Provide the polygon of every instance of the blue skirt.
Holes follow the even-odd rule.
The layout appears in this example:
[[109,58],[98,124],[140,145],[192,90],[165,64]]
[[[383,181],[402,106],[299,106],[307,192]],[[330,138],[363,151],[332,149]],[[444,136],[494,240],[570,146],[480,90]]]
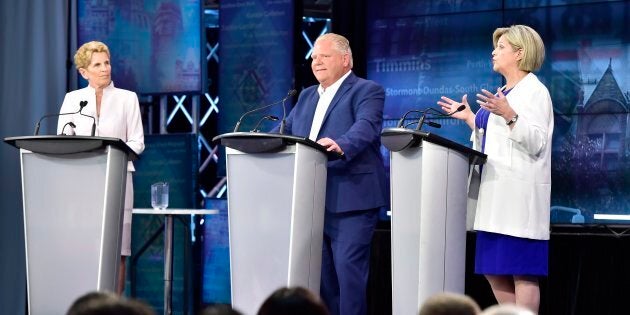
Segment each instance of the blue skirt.
[[475,263],[475,273],[486,275],[508,275],[531,276],[546,276],[548,273],[548,240],[537,240],[481,231],[477,231]]

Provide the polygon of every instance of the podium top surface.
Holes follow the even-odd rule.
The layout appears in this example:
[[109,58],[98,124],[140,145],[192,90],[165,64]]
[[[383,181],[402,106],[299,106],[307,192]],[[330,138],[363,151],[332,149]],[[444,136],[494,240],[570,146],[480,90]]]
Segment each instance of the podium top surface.
[[472,164],[483,164],[487,158],[487,155],[483,153],[450,140],[433,133],[404,128],[387,128],[382,130],[381,135],[381,140],[384,146],[388,149],[395,152],[411,147],[418,146],[422,141],[426,141],[443,146],[450,149],[455,150],[463,154],[468,155]]
[[283,149],[286,145],[290,145],[298,143],[311,147],[327,155],[329,160],[334,160],[342,157],[336,152],[329,152],[322,146],[308,138],[290,135],[275,133],[243,132],[233,132],[219,135],[211,139],[215,141],[219,140],[222,145],[247,153],[266,153],[277,152]]
[[116,147],[124,151],[128,156],[128,160],[132,161],[138,159],[138,155],[127,146],[125,142],[118,138],[65,135],[55,136],[49,135],[43,136],[31,136],[9,137],[4,139],[5,142],[17,148],[31,151],[36,153],[51,154],[70,154],[93,151],[109,145]]

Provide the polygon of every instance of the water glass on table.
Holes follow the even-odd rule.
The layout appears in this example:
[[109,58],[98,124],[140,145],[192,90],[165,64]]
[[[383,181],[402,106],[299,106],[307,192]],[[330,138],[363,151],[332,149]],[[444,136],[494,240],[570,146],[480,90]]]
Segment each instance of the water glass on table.
[[169,204],[169,184],[166,182],[158,182],[151,185],[151,206],[156,210],[163,210],[167,208]]

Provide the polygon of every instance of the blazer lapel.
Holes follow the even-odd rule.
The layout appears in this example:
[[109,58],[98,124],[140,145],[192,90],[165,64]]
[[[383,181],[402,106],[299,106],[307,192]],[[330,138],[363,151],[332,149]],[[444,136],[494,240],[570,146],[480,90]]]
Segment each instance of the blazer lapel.
[[303,112],[303,124],[301,130],[299,130],[299,134],[307,137],[310,133],[310,129],[314,118],[314,114],[319,100],[319,95],[317,89],[313,89],[313,93],[307,97],[306,106]]
[[352,88],[353,84],[357,81],[357,78],[352,72],[341,85],[332,100],[326,112],[322,122],[322,130],[332,110],[339,102],[339,101],[343,96],[347,92]]

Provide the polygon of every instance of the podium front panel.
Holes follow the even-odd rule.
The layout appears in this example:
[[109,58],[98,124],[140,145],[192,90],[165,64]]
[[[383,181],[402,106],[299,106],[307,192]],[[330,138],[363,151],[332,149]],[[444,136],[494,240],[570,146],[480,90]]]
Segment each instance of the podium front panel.
[[233,149],[227,148],[228,202],[232,304],[235,308],[247,314],[254,314],[267,296],[277,289],[284,286],[303,286],[318,293],[320,278],[327,157],[317,150],[300,144],[286,146],[282,151],[273,153],[244,153]]
[[303,286],[314,292],[320,292],[321,262],[325,205],[327,170],[327,159],[325,155],[310,147],[303,145],[296,145],[296,154],[295,175],[293,179],[295,192],[293,196],[291,230],[291,244],[289,248],[289,255],[290,263],[286,286]]
[[121,209],[123,208],[127,157],[122,151],[109,147],[95,152],[60,155],[37,154],[21,149],[24,221],[26,248],[28,303],[31,314],[63,314],[76,298],[90,291],[101,290],[115,291],[117,282],[117,273],[120,256],[120,241],[122,220]]
[[418,309],[418,296],[419,252],[421,209],[420,196],[422,180],[422,147],[413,147],[397,152],[391,152],[390,175],[392,184],[391,191],[391,203],[392,213],[391,217],[392,243],[392,280],[393,314],[415,314]]
[[468,165],[468,157],[457,151],[424,140],[420,146],[407,148],[398,152],[391,152],[392,244],[392,314],[415,314],[426,298],[438,292],[447,291],[464,293],[465,256],[466,184]]
[[436,144],[425,142],[423,146],[424,154],[422,161],[424,173],[422,179],[421,218],[420,222],[419,291],[419,305],[423,304],[425,299],[437,293],[445,291],[463,293],[464,289],[466,228],[465,229],[466,211],[466,182],[468,171],[468,157],[458,152]]
[[445,228],[445,267],[444,290],[454,292],[464,293],[465,287],[465,270],[466,236],[467,230],[466,226],[467,216],[467,187],[469,170],[470,168],[468,156],[454,150],[449,150],[448,159],[448,168],[446,197]]
[[[290,243],[291,215],[293,188],[293,182],[285,179],[294,178],[295,154],[264,154],[231,155],[228,162],[228,186],[230,254],[232,287],[233,296],[237,299],[233,303],[239,304],[239,292],[271,292],[285,284],[289,262],[289,252],[273,248],[289,248]],[[267,297],[261,294],[242,298],[255,302]],[[233,187],[233,181],[239,181],[239,187]],[[246,196],[238,196],[239,193],[248,192]]]

